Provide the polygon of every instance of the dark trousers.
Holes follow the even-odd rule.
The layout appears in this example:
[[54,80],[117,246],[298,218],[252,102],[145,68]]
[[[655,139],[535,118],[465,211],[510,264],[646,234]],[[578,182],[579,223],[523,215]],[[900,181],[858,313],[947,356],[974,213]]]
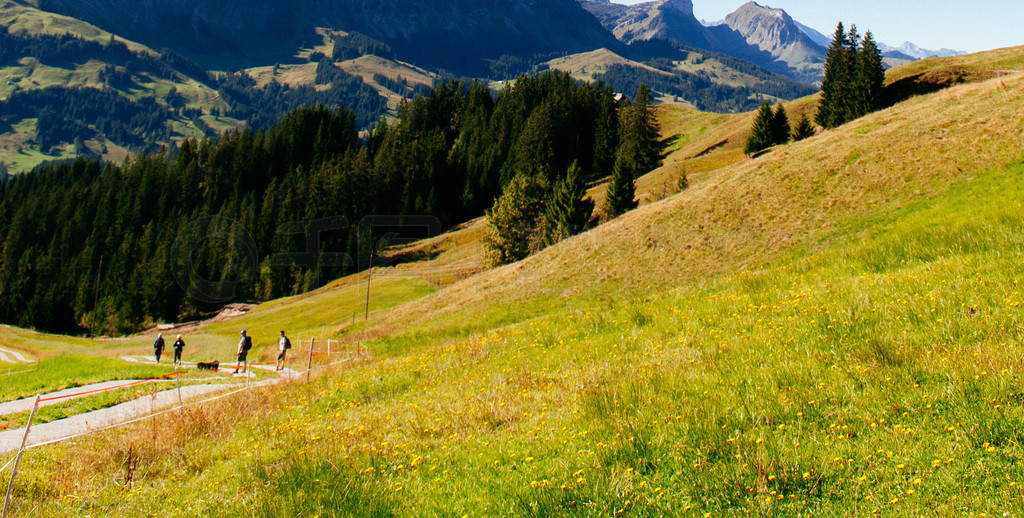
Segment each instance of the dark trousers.
[[176,348],[174,350],[174,361],[175,363],[179,363],[181,357],[182,349]]
[[156,349],[154,350],[155,358],[156,362],[159,362],[162,354],[162,349]]

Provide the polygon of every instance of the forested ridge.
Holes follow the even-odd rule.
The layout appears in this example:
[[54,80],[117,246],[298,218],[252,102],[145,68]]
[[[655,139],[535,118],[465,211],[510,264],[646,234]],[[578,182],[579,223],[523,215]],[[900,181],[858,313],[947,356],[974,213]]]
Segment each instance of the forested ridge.
[[[362,142],[358,137],[355,112],[343,109],[299,108],[268,129],[230,132],[217,139],[186,139],[175,152],[146,153],[122,165],[87,159],[43,166],[0,187],[0,317],[4,323],[62,332],[125,333],[157,322],[190,319],[230,299],[263,300],[309,290],[357,268],[358,244],[373,238],[356,235],[357,223],[369,215],[431,215],[447,227],[482,214],[516,175],[543,177],[551,186],[563,180],[575,162],[574,175],[590,178],[609,175],[615,162],[620,120],[611,87],[600,83],[579,83],[566,74],[555,72],[522,77],[495,96],[481,83],[449,82],[401,106],[396,122],[381,125]],[[311,227],[320,241],[313,257],[305,262]]]
[[12,125],[25,119],[36,119],[35,147],[44,153],[55,154],[55,146],[95,139],[113,142],[135,151],[153,151],[172,140],[172,120],[186,120],[208,136],[216,136],[201,118],[203,109],[188,106],[183,96],[172,88],[166,95],[130,96],[127,92],[140,92],[154,78],[176,82],[194,80],[216,90],[228,108],[209,110],[211,114],[229,116],[255,128],[269,128],[290,111],[302,106],[345,106],[354,112],[361,129],[373,125],[387,110],[386,99],[359,78],[348,74],[327,61],[319,72],[315,85],[290,86],[273,81],[261,87],[244,71],[214,76],[189,59],[165,49],[158,55],[130,50],[124,42],[113,39],[105,42],[90,41],[70,35],[21,35],[0,31],[0,66],[17,66],[27,57],[37,64],[71,70],[91,60],[103,62],[96,84],[85,86],[53,86],[38,88],[21,78],[12,79],[15,89],[8,99],[0,101],[0,134],[11,130]]

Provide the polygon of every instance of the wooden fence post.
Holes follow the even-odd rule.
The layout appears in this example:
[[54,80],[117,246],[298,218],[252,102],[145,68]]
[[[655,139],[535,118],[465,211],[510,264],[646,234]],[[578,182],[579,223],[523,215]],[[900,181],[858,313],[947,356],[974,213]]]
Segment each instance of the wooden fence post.
[[175,368],[175,378],[177,394],[179,402],[179,408],[183,408],[183,404],[181,392],[181,388],[179,378],[179,372]]
[[38,394],[29,416],[28,422],[26,426],[22,444],[17,455],[8,484],[5,497],[2,516],[6,517],[10,508],[14,481],[17,473],[20,462],[27,445],[27,441],[33,419],[41,399],[41,395]]
[[308,359],[307,366],[307,383],[310,379],[311,366],[313,355],[313,350],[315,339],[311,339],[310,343]]

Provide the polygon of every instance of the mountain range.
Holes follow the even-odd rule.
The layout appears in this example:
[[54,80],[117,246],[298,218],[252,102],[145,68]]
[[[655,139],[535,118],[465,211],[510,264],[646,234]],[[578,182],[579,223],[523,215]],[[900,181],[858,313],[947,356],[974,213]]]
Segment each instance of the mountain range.
[[644,40],[665,39],[689,46],[724,53],[746,60],[797,80],[813,83],[821,80],[826,48],[814,42],[785,11],[748,2],[732,13],[720,24],[706,26],[695,17],[691,0],[659,0],[631,5],[614,4],[606,0],[580,0],[581,4],[618,38],[626,43]]
[[[357,33],[381,44],[402,61],[436,70],[477,77],[488,76],[495,62],[514,60],[535,64],[550,58],[605,48],[624,55],[626,45],[639,41],[668,40],[685,46],[717,52],[744,60],[799,81],[815,83],[821,80],[828,37],[794,20],[784,11],[748,1],[716,25],[706,26],[694,16],[692,0],[657,0],[628,6],[604,0],[304,0],[300,2],[281,0],[150,0],[141,3],[131,0],[13,0],[21,4],[73,17],[154,49],[169,49],[210,68],[228,70],[295,61],[296,49],[321,45],[324,32]],[[900,58],[920,58],[932,55],[953,55],[952,50],[929,51],[907,43],[898,48],[882,48],[901,53]]]
[[[706,24],[695,17],[691,0],[656,0],[630,5],[613,3],[609,0],[579,0],[584,7],[618,38],[627,43],[642,40],[666,39],[690,46],[725,53],[745,60],[800,81],[816,83],[822,79],[826,52],[832,38],[796,20],[783,10],[749,1],[720,21]],[[898,47],[879,44],[891,66],[927,57],[960,55],[964,52],[947,49],[935,51],[921,48],[909,41]]]
[[141,3],[134,0],[35,0],[27,2],[45,10],[71,16],[156,49],[169,48],[212,66],[224,64],[251,66],[268,64],[268,59],[287,62],[297,48],[318,42],[317,27],[360,33],[386,44],[403,60],[421,65],[452,70],[462,74],[479,75],[487,71],[483,61],[507,55],[530,57],[535,55],[574,53],[615,45],[615,40],[573,0],[302,0],[151,0]]
[[889,46],[883,43],[879,44],[880,49],[884,52],[897,52],[914,59],[923,59],[931,57],[948,57],[967,54],[966,52],[944,48],[937,50],[930,50],[922,48],[915,44],[908,41],[896,47]]
[[[554,68],[568,71],[580,80],[601,80],[630,96],[645,82],[661,101],[679,102],[703,111],[749,111],[764,99],[790,99],[810,93],[821,78],[826,37],[798,23],[785,12],[748,1],[718,25],[706,26],[695,17],[691,0],[660,0],[629,6],[598,0],[145,0],[0,0],[0,26],[7,28],[0,48],[0,161],[23,171],[42,161],[88,152],[118,161],[131,152],[171,144],[189,136],[211,135],[242,126],[265,127],[290,108],[308,103],[339,104],[355,110],[364,129],[386,114],[395,115],[401,99],[414,97],[442,80],[471,77],[488,78],[493,88],[524,73]],[[896,58],[907,62],[924,51],[908,46]],[[71,109],[86,105],[94,110]]]

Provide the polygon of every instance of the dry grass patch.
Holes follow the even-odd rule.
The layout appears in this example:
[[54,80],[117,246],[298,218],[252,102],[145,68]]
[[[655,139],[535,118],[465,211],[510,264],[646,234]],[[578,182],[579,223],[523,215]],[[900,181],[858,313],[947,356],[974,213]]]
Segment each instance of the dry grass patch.
[[[14,34],[18,33],[60,35],[69,33],[86,40],[106,43],[110,41],[112,34],[85,22],[72,18],[49,12],[43,11],[9,0],[0,0],[0,26],[5,27],[8,32]],[[126,44],[131,51],[153,53],[146,47],[128,40],[116,38]],[[33,5],[35,2],[25,2]]]
[[552,69],[571,73],[574,77],[588,81],[594,81],[596,76],[607,72],[608,68],[614,65],[626,65],[639,67],[657,73],[664,73],[658,70],[627,59],[607,49],[604,48],[555,59],[545,63]]

